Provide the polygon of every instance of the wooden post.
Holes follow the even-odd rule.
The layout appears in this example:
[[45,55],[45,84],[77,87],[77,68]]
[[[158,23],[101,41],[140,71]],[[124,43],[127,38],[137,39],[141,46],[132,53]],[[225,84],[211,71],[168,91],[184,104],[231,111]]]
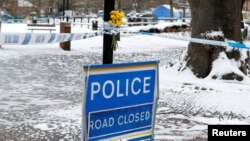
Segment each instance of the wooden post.
[[[112,42],[112,35],[106,34],[104,34],[103,39],[103,64],[112,64],[113,62],[113,49],[111,48]],[[114,11],[115,5],[115,0],[104,0],[104,22],[108,22],[110,19],[110,13],[113,9]]]
[[[60,25],[60,33],[71,33],[71,24],[67,22],[61,22]],[[71,41],[68,41],[60,43],[60,47],[64,50],[66,51],[70,51],[71,49]]]

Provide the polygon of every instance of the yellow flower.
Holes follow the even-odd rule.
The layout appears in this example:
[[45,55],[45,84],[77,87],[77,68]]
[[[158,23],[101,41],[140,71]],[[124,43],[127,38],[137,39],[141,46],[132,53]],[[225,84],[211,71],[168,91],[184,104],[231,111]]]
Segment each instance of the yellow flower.
[[122,11],[121,14],[121,18],[125,18],[125,15]]
[[112,15],[110,17],[112,20],[116,18],[114,17],[116,16]]
[[110,14],[113,15],[118,12],[115,10],[113,10],[113,12],[112,10]]
[[111,20],[107,23],[112,24],[113,24],[117,26],[118,27],[119,27],[123,24],[123,20],[122,20],[125,16],[126,15],[122,12],[118,10],[114,10],[110,12],[110,18]]
[[114,21],[110,20],[108,22],[110,25],[114,23],[112,22]]
[[118,21],[116,25],[119,27],[123,24],[123,21]]

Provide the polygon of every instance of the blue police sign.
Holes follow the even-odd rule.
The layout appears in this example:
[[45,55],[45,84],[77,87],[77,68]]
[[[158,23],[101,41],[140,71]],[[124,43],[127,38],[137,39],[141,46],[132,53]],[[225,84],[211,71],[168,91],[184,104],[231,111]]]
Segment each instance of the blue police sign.
[[154,62],[126,63],[128,64],[99,65],[84,66],[84,68],[86,75],[86,88],[83,122],[83,126],[84,140],[86,141],[126,139],[129,140],[135,140],[152,139],[154,126],[157,92],[158,94],[158,62],[154,61]]

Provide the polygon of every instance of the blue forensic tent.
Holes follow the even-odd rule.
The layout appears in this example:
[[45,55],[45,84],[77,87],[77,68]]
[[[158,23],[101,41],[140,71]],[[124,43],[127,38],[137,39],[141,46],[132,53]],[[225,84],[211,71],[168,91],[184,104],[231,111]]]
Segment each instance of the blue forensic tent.
[[[170,8],[170,6],[168,5],[161,5],[154,9],[153,14],[154,18],[157,19],[171,19]],[[175,19],[179,19],[181,18],[181,14],[180,11],[176,10],[178,9],[173,8],[173,18]]]

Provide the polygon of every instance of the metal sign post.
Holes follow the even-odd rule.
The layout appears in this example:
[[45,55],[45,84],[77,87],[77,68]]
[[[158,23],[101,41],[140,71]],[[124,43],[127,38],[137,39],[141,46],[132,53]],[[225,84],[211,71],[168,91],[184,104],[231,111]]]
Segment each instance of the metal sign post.
[[85,92],[83,114],[83,131],[84,141],[113,140],[151,140],[153,139],[156,108],[158,96],[158,61],[152,61],[150,62],[142,62],[136,63],[96,65],[86,66],[84,68],[86,76]]
[[[66,9],[68,12],[69,8],[69,0],[67,0]],[[69,14],[66,18],[66,21],[69,22]],[[74,16],[72,15],[71,15],[72,17]]]
[[0,11],[0,33],[1,31],[2,21],[3,11]]
[[[103,64],[112,64],[113,62],[113,50],[111,46],[112,44],[112,35],[106,34],[104,34],[103,39]],[[110,19],[110,13],[113,9],[114,11],[115,5],[115,0],[104,0],[104,22],[108,22]]]
[[64,19],[62,19],[64,22],[65,12],[65,0],[63,0],[63,8],[62,6],[63,13],[63,17],[62,18]]
[[[0,34],[1,32],[2,21],[2,17],[3,13],[4,12],[0,11]],[[2,48],[1,44],[0,47],[1,48]]]

